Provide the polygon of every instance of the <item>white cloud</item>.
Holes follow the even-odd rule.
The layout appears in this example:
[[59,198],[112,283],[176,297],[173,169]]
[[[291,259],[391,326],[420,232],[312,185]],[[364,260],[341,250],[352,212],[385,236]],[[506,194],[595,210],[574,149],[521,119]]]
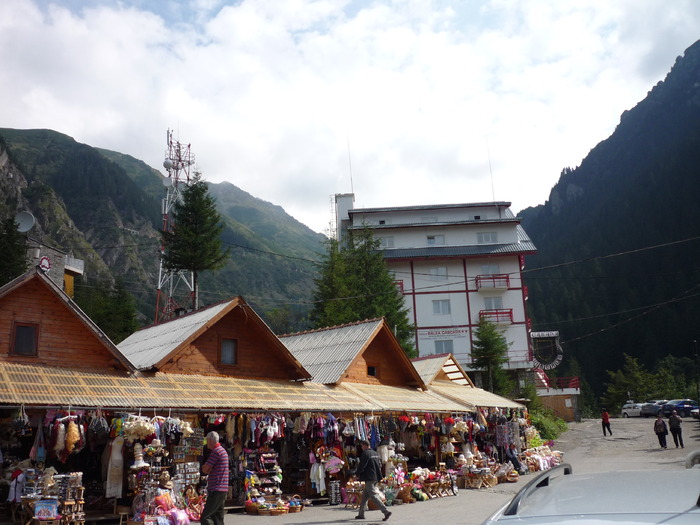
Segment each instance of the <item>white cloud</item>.
[[692,0],[622,0],[617,2],[537,0],[516,3],[504,0],[472,2],[297,0],[287,2],[199,0],[189,2],[16,0],[0,3],[0,98],[5,101],[0,126],[23,128],[44,127],[67,133],[83,143],[122,151],[160,168],[165,148],[165,129],[171,127],[183,142],[191,143],[200,169],[209,181],[227,180],[258,197],[278,204],[318,232],[328,228],[331,194],[351,191],[350,168],[357,205],[374,206],[464,201],[511,200],[514,211],[544,202],[563,167],[578,165],[590,149],[612,132],[622,111],[635,105],[669,70],[676,56],[695,41],[700,23],[700,3]]

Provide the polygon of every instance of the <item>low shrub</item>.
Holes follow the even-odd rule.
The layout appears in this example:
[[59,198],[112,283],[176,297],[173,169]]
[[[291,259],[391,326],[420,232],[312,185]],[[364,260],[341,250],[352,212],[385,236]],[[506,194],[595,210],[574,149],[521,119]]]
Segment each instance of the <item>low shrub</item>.
[[542,410],[536,410],[529,413],[531,422],[538,431],[541,437],[544,441],[553,440],[568,429],[566,422],[562,419],[553,415],[552,413]]

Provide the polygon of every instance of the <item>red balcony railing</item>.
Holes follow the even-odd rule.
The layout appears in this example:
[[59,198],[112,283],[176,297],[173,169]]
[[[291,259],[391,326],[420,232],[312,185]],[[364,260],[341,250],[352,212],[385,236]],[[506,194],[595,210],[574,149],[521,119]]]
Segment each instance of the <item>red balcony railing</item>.
[[484,275],[477,275],[475,279],[477,291],[483,288],[490,289],[508,289],[510,284],[509,274],[486,274]]
[[552,388],[561,389],[580,389],[580,377],[562,377],[550,378],[543,369],[535,369],[535,381],[536,387],[548,389]]
[[580,377],[558,377],[551,380],[553,386],[560,389],[571,388],[580,389]]
[[491,309],[489,310],[483,310],[479,311],[479,318],[482,319],[486,318],[489,321],[493,323],[513,323],[513,309]]

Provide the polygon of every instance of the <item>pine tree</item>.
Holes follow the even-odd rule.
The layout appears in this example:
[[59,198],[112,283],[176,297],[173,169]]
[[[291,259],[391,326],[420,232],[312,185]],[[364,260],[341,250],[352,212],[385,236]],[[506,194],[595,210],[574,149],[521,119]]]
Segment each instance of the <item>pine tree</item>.
[[136,302],[133,295],[126,290],[121,280],[117,279],[114,287],[99,285],[89,286],[82,283],[76,286],[75,301],[80,307],[100,328],[114,343],[119,343],[138,329]]
[[327,242],[327,251],[321,264],[320,276],[316,281],[316,289],[314,295],[315,304],[310,316],[313,325],[317,328],[348,323],[375,318],[384,317],[404,350],[411,357],[415,355],[413,344],[413,328],[409,323],[403,299],[385,262],[379,246],[379,241],[374,238],[371,230],[365,229],[355,233],[345,246],[341,248],[334,239]]
[[503,335],[498,329],[496,325],[485,318],[481,318],[475,332],[475,337],[472,346],[472,356],[474,368],[484,370],[486,375],[485,388],[492,392],[507,394],[512,387],[506,373],[501,367],[507,360],[508,343]]
[[17,225],[13,218],[9,218],[4,221],[0,227],[0,255],[0,286],[6,283],[25,272],[28,266],[26,252],[26,242],[24,237],[17,229]]
[[223,250],[220,236],[224,228],[213,197],[208,192],[208,185],[201,179],[200,174],[196,173],[191,183],[181,194],[181,199],[173,206],[174,226],[173,231],[161,231],[164,248],[163,263],[166,269],[173,271],[190,270],[193,275],[193,308],[198,309],[198,287],[199,273],[206,270],[217,270],[224,266],[229,256],[230,249]]

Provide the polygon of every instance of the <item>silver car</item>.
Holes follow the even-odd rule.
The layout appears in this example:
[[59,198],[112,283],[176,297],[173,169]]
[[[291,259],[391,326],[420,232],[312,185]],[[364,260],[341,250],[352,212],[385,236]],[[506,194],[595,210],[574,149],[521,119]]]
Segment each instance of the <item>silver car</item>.
[[632,417],[640,417],[641,415],[642,403],[628,403],[623,405],[621,410],[621,414],[623,418]]
[[[578,525],[632,524],[654,524],[687,525],[700,523],[700,468],[689,468],[684,470],[642,471],[616,471],[574,475],[571,465],[564,464],[540,474],[533,479],[510,501],[483,523],[488,524],[517,523],[522,525],[571,523]],[[639,497],[640,494],[653,494],[655,497]]]

